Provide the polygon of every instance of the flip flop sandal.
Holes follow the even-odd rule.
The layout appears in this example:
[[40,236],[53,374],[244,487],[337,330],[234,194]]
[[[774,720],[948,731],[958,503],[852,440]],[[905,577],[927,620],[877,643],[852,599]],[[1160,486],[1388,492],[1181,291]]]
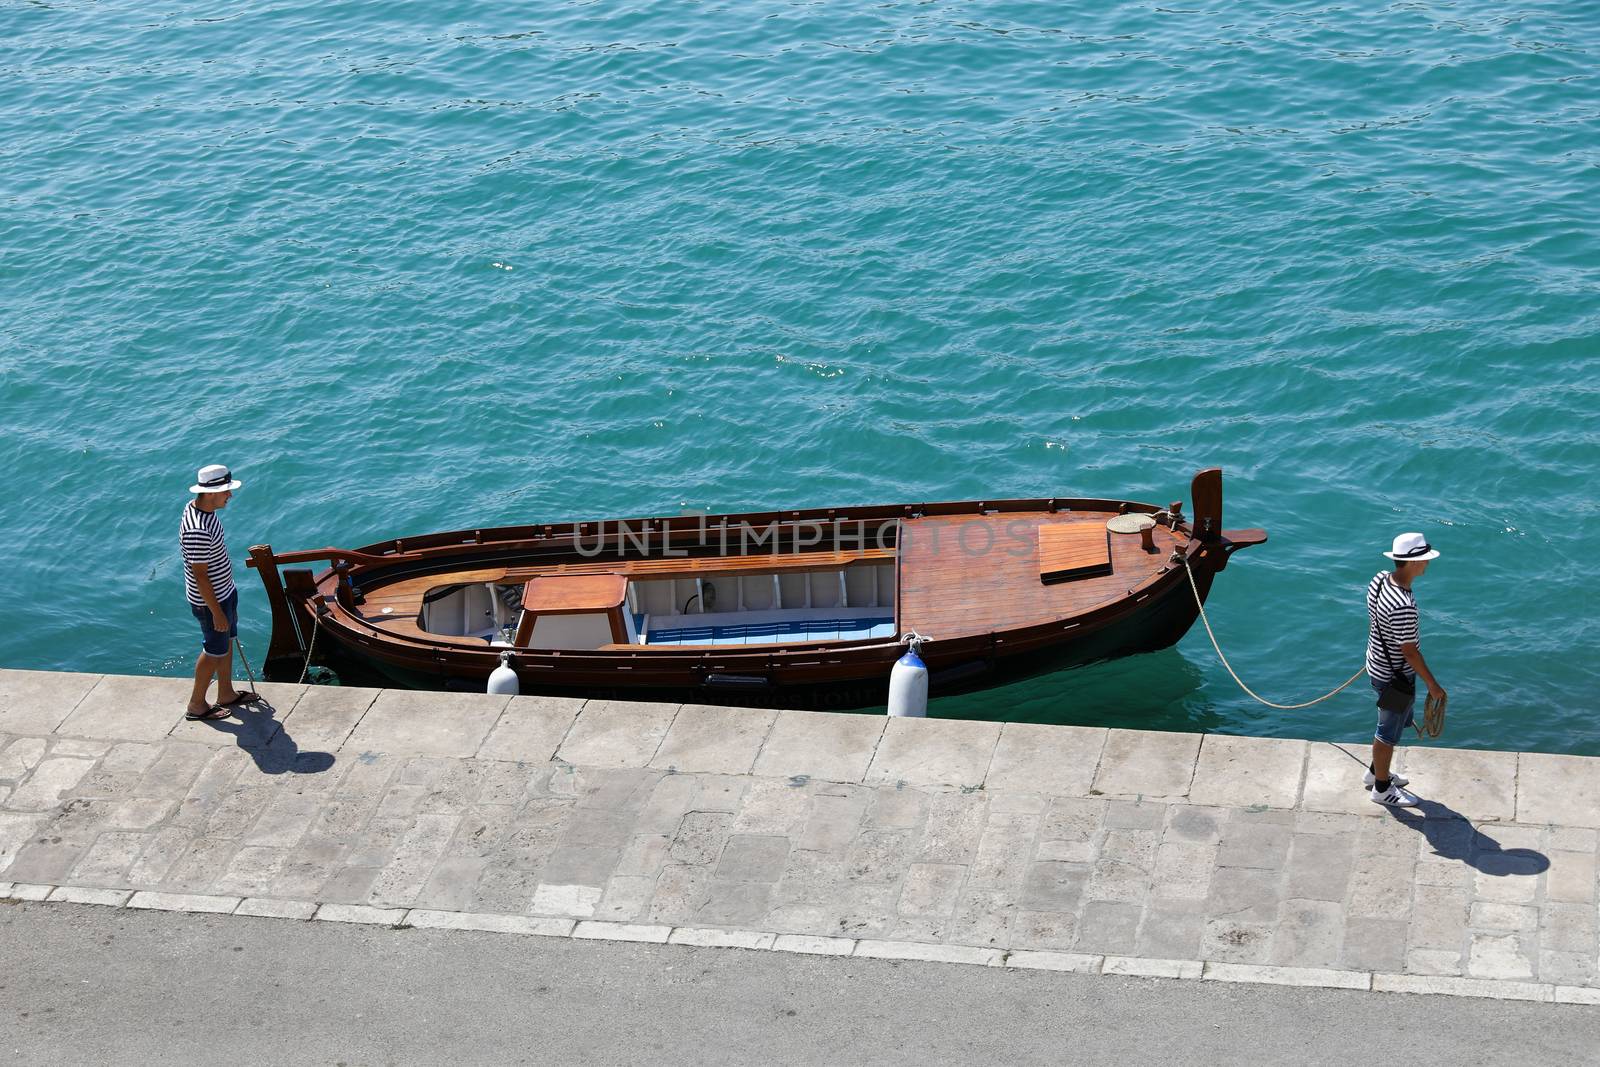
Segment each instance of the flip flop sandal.
[[214,721],[228,718],[233,713],[229,707],[222,705],[212,705],[202,712],[186,712],[185,718],[189,721]]
[[246,691],[238,694],[232,700],[219,702],[216,706],[226,708],[235,708],[254,703],[258,703],[263,700],[256,692]]

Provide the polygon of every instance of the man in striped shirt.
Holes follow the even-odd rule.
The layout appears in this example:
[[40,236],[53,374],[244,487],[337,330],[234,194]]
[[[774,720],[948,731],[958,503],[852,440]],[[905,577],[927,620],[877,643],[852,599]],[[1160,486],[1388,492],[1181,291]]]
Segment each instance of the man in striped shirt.
[[[216,513],[225,506],[242,483],[233,479],[227,466],[211,465],[201,468],[190,491],[194,496],[184,509],[180,525],[180,537],[187,601],[202,630],[202,651],[196,663],[193,688],[185,716],[192,720],[226,719],[234,709],[259,698],[252,692],[239,692],[232,683],[232,639],[236,636],[238,592],[233,582],[231,562],[226,549],[222,524]],[[217,703],[208,702],[207,692],[213,676],[218,682]]]
[[1420,533],[1406,533],[1394,538],[1392,550],[1383,554],[1395,562],[1394,572],[1380,571],[1368,585],[1366,599],[1370,622],[1366,664],[1371,684],[1380,695],[1390,687],[1399,688],[1405,707],[1392,711],[1380,707],[1370,763],[1364,780],[1374,802],[1394,807],[1409,807],[1418,804],[1416,796],[1404,789],[1410,780],[1390,770],[1394,750],[1405,728],[1414,724],[1415,681],[1420,674],[1431,696],[1444,697],[1445,691],[1428,667],[1420,651],[1417,608],[1412,585],[1427,570],[1428,562],[1439,555]]

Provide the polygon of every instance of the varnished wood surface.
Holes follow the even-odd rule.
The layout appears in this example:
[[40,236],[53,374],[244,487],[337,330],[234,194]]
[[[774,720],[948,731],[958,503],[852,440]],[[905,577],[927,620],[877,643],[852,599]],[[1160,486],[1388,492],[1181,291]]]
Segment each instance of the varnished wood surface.
[[626,592],[627,578],[620,573],[583,575],[551,575],[532,578],[524,586],[522,604],[523,610],[535,614],[564,614],[609,611],[622,603]]
[[[1071,619],[1123,597],[1158,573],[1164,566],[1174,547],[1185,542],[1165,526],[1154,529],[1156,552],[1145,552],[1138,535],[1111,535],[1108,544],[1112,573],[1046,585],[1041,581],[1038,566],[1040,525],[1061,523],[1065,517],[1042,512],[909,519],[902,527],[899,602],[900,629],[916,631],[938,642]],[[1072,514],[1073,523],[1105,522],[1114,512]]]
[[1110,568],[1109,533],[1102,519],[1085,522],[1045,522],[1038,525],[1038,573],[1042,581],[1064,580],[1073,576],[1107,572]]

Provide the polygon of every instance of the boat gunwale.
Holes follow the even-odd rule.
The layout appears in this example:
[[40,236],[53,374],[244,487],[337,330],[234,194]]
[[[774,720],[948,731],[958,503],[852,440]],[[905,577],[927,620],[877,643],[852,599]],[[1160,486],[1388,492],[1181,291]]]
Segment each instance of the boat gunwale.
[[[358,550],[369,555],[421,552],[438,561],[485,550],[496,552],[571,544],[590,527],[659,523],[669,534],[701,532],[704,518],[707,530],[769,518],[790,525],[822,521],[848,523],[1020,512],[1117,514],[1131,512],[1155,514],[1164,509],[1137,501],[1057,497],[987,501],[967,501],[755,513],[588,521],[542,526],[501,527],[425,535],[433,544],[416,547],[417,538],[394,538]],[[619,646],[577,650],[511,648],[450,640],[448,635],[415,636],[391,631],[347,609],[336,596],[339,570],[331,566],[315,577],[316,588],[330,601],[330,614],[364,646],[370,647],[372,640],[496,663],[501,652],[510,651],[520,659],[551,656],[568,665],[590,659],[609,665],[628,660],[670,661],[738,658],[765,659],[835,653],[858,653],[902,646],[902,638],[847,641],[786,642],[755,646],[705,645]],[[1088,611],[1027,626],[988,632],[989,641],[1044,641],[1061,632],[1095,629],[1148,599],[1163,582],[1175,580],[1177,568],[1169,563],[1116,597]],[[407,569],[427,561],[398,560],[392,565],[356,563],[345,566],[351,577],[379,578],[393,567]],[[1205,548],[1185,522],[1173,525],[1188,560]],[[563,529],[565,534],[518,541],[525,531]],[[951,641],[983,640],[983,635],[964,635]],[[491,539],[488,535],[513,535],[504,539]]]

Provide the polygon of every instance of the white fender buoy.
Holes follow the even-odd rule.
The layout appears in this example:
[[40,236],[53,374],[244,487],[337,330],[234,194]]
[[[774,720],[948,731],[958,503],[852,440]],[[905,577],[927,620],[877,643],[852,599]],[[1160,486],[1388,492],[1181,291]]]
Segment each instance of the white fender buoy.
[[500,665],[494,669],[488,679],[486,693],[491,694],[518,696],[520,690],[519,678],[510,665],[512,653],[504,650],[500,655]]
[[891,671],[887,709],[888,715],[892,717],[926,717],[929,685],[929,672],[918,653],[918,649],[925,639],[915,634],[907,636],[908,650],[896,662]]

